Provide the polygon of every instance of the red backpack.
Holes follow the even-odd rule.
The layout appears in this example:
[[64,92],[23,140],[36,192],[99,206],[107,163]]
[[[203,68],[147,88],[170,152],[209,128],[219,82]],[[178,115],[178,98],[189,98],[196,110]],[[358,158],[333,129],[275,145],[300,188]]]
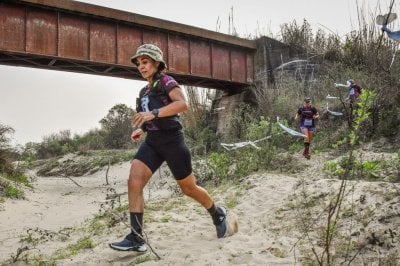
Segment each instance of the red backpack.
[[358,96],[361,95],[362,91],[362,89],[359,85],[355,84],[351,87],[353,87],[355,94],[356,98],[360,97]]

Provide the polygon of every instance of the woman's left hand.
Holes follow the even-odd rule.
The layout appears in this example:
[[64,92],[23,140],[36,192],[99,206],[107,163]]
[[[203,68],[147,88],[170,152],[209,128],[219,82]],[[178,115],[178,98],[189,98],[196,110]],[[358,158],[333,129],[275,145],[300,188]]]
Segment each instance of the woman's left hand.
[[132,132],[131,136],[131,140],[135,142],[139,141],[139,140],[142,136],[144,134],[143,130],[139,128]]

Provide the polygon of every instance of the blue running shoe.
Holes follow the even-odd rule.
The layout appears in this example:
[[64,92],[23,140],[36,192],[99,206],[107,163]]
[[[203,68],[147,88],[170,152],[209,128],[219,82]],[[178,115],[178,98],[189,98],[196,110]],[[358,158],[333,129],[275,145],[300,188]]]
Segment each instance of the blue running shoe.
[[109,244],[110,247],[116,250],[123,251],[129,251],[146,252],[147,248],[144,240],[137,236],[132,233],[129,233],[122,241]]
[[226,208],[222,207],[217,207],[217,211],[215,216],[213,218],[214,225],[216,226],[217,236],[219,238],[223,238],[227,236],[228,229],[227,218],[227,212]]

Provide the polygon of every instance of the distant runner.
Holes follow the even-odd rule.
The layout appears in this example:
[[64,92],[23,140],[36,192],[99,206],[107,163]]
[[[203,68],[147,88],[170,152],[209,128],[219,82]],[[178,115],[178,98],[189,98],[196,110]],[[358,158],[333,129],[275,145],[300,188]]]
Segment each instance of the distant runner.
[[314,134],[316,130],[315,124],[315,120],[319,119],[319,115],[318,111],[316,107],[311,106],[311,100],[309,97],[305,97],[304,100],[304,105],[298,109],[295,119],[300,121],[300,128],[301,132],[305,135],[304,140],[304,147],[303,156],[308,159],[310,159],[311,155],[310,154],[310,147],[313,137]]
[[341,84],[335,83],[335,86],[336,88],[343,87],[348,89],[348,96],[346,100],[349,100],[350,102],[351,107],[353,107],[354,103],[356,103],[357,102],[359,97],[361,94],[362,90],[360,86],[353,81],[355,80],[350,79],[346,81],[346,84]]

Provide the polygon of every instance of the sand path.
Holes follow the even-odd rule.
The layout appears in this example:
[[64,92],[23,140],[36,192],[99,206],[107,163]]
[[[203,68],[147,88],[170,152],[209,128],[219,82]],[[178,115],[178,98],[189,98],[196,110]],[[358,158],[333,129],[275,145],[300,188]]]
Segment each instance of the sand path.
[[[239,216],[239,232],[234,236],[224,239],[216,239],[215,229],[207,212],[199,204],[184,196],[177,194],[174,180],[157,172],[145,192],[146,204],[153,207],[145,218],[145,228],[150,244],[161,258],[159,261],[151,251],[139,256],[133,252],[118,252],[109,248],[108,243],[123,238],[128,231],[125,225],[121,223],[102,234],[91,236],[96,245],[93,249],[82,250],[76,255],[67,259],[57,261],[57,265],[132,265],[140,263],[144,265],[301,265],[295,258],[293,247],[298,240],[298,236],[285,233],[285,228],[293,225],[294,220],[280,220],[277,214],[281,210],[287,210],[288,202],[294,199],[293,194],[298,187],[301,175],[319,172],[323,160],[327,159],[325,155],[321,155],[320,160],[303,162],[304,172],[296,175],[270,174],[257,174],[248,176],[242,184],[246,189],[236,186],[210,189],[212,195],[217,203],[231,204],[229,211]],[[86,220],[97,214],[111,188],[117,193],[126,193],[126,179],[129,168],[129,162],[110,167],[109,175],[110,185],[105,185],[105,169],[89,176],[74,178],[82,187],[77,186],[66,178],[44,177],[37,178],[34,191],[27,193],[27,200],[10,200],[6,202],[4,211],[0,211],[0,263],[16,253],[17,248],[24,245],[18,242],[28,229],[38,228],[56,232],[62,228],[78,227]],[[389,191],[390,186],[385,183],[355,183],[356,188],[351,197],[358,199],[363,193],[372,204],[381,200],[378,191]],[[327,193],[339,184],[339,181],[330,179],[309,179],[305,184],[310,192],[316,194]],[[48,241],[36,247],[36,251],[47,256],[53,254],[56,250],[65,248],[70,242],[80,237],[80,233],[76,231],[69,241]],[[396,215],[400,210],[394,209],[392,224],[395,228],[400,222]],[[121,196],[122,203],[127,203],[127,194]],[[388,206],[399,206],[400,204],[388,202]],[[289,211],[286,217],[291,217]]]

